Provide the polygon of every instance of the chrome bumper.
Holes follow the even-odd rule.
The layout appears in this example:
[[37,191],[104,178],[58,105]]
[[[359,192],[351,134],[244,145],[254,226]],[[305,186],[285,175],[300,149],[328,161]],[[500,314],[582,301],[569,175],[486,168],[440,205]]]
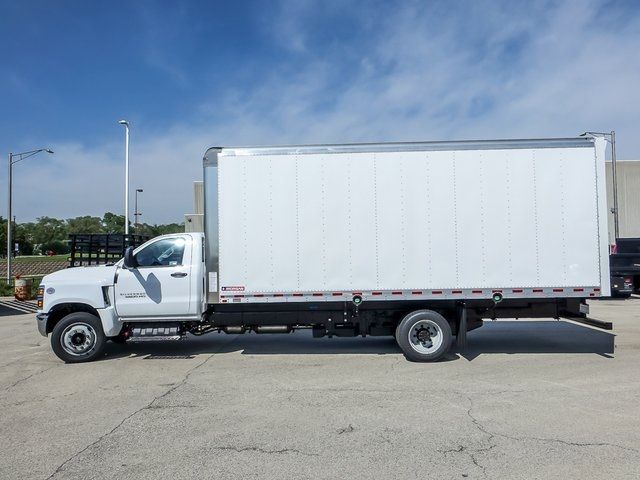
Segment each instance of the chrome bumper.
[[47,335],[46,329],[47,325],[48,314],[46,313],[37,313],[36,316],[38,330],[41,335],[46,337]]

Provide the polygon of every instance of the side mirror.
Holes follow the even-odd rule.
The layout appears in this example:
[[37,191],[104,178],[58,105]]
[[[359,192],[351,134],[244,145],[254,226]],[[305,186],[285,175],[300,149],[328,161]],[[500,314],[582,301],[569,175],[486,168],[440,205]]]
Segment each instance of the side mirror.
[[130,269],[138,267],[138,263],[133,253],[134,249],[135,248],[131,246],[126,248],[124,255],[124,267]]

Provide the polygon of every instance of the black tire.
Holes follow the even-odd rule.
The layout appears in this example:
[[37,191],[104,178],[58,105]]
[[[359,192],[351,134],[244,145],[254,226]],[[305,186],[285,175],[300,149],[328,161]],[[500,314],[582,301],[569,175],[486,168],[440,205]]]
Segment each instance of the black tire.
[[453,339],[451,328],[446,319],[438,313],[430,310],[421,310],[408,313],[397,326],[395,338],[406,358],[411,361],[420,362],[429,362],[438,360],[449,351]]
[[63,317],[54,327],[51,336],[51,345],[54,352],[58,357],[66,363],[78,363],[91,361],[97,358],[102,354],[106,342],[106,338],[103,331],[100,319],[96,316],[87,312],[76,312]]

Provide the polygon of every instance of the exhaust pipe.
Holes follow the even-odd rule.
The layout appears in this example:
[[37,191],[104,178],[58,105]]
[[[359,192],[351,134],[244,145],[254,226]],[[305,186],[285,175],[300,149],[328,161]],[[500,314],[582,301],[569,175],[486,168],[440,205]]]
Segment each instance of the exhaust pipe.
[[293,330],[290,326],[257,326],[259,327],[255,327],[254,331],[257,333],[289,333]]
[[228,334],[244,334],[246,330],[247,329],[243,326],[228,326],[223,328],[223,331]]

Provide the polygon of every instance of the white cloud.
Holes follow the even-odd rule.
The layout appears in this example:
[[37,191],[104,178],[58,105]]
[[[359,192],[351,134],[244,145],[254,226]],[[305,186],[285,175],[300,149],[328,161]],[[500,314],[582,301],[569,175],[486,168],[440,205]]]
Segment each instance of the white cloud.
[[[191,119],[182,119],[167,131],[150,134],[134,129],[132,148],[132,188],[145,188],[141,203],[144,222],[176,221],[192,210],[191,181],[201,178],[201,156],[209,145],[344,142],[558,136],[574,136],[586,130],[617,130],[619,158],[640,158],[640,139],[637,134],[640,74],[640,18],[636,15],[613,20],[597,1],[540,5],[522,10],[507,3],[472,4],[450,11],[441,5],[426,7],[418,1],[393,9],[385,7],[362,11],[337,4],[351,22],[357,19],[363,24],[359,46],[345,44],[343,49],[314,44],[306,30],[314,6],[310,2],[293,10],[285,8],[275,14],[274,41],[295,51],[294,61],[278,64],[267,71],[255,71],[256,86],[230,85],[225,91],[203,92],[202,103]],[[120,141],[102,145],[55,145],[57,159],[47,167],[30,167],[28,177],[21,171],[16,181],[16,211],[28,219],[41,215],[66,216],[122,210],[122,151]]]

